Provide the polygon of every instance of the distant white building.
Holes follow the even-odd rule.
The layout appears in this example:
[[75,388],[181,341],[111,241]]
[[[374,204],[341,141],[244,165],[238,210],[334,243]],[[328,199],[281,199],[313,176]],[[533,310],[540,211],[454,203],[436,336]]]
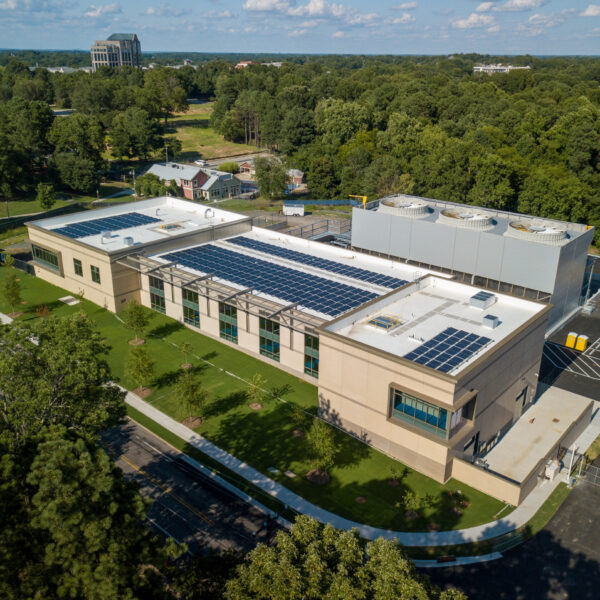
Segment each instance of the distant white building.
[[473,67],[473,73],[486,73],[489,75],[500,73],[506,74],[513,70],[529,70],[532,68],[529,66],[521,66],[505,65],[500,63],[498,64],[487,64],[477,65]]

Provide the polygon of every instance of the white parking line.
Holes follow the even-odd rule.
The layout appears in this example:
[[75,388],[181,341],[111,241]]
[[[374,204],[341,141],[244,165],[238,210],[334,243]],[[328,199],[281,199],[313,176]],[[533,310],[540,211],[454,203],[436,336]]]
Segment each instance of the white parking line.
[[[547,342],[544,347],[544,356],[556,368],[588,378],[600,381],[600,361],[594,357],[583,353],[580,354],[570,349],[567,349],[560,345],[552,342]],[[596,345],[600,340],[594,341],[594,350]]]

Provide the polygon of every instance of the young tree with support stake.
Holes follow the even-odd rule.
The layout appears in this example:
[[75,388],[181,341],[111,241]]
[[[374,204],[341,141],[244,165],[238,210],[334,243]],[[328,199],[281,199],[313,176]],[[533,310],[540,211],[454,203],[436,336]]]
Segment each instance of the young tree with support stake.
[[2,288],[2,294],[3,298],[11,308],[12,313],[14,313],[17,306],[22,302],[21,293],[21,285],[14,270],[10,270],[6,276]]
[[321,419],[315,418],[308,435],[307,439],[311,453],[314,470],[307,475],[309,479],[313,480],[318,483],[325,483],[330,480],[327,472],[334,464],[338,449],[332,428]]
[[126,364],[126,373],[128,377],[138,384],[137,390],[139,390],[140,394],[144,392],[144,384],[150,381],[155,372],[155,364],[144,348],[140,347],[131,348]]
[[146,310],[135,300],[131,300],[127,305],[125,309],[120,315],[126,327],[134,332],[135,340],[129,341],[134,345],[139,345],[145,342],[139,338],[139,336],[147,326],[149,322],[149,316]]
[[206,399],[208,394],[202,387],[200,382],[195,374],[191,371],[187,371],[180,374],[176,384],[176,393],[178,397],[182,399],[187,415],[188,420],[194,417],[201,419]]

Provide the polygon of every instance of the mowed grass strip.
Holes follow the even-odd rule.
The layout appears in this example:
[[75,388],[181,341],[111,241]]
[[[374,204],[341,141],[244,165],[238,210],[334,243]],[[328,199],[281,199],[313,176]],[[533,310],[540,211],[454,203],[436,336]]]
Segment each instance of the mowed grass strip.
[[257,151],[256,146],[235,143],[227,141],[210,126],[210,117],[212,113],[214,103],[209,102],[201,104],[193,104],[189,106],[189,110],[183,113],[177,113],[169,119],[165,131],[167,135],[177,137],[182,143],[182,158],[192,160],[199,157],[206,159],[210,159]]
[[[340,431],[334,429],[339,448],[329,485],[320,487],[308,482],[303,475],[312,467],[306,438],[293,437],[292,431],[299,428],[307,431],[317,408],[317,387],[220,342],[202,335],[163,315],[149,311],[153,316],[145,334],[146,348],[156,365],[156,376],[149,384],[153,391],[147,400],[175,419],[182,420],[186,415],[181,401],[174,392],[174,384],[186,359],[192,362],[209,397],[202,415],[203,423],[195,430],[220,447],[319,506],[357,522],[401,531],[464,528],[488,522],[504,507],[503,503],[454,480],[443,485],[407,467]],[[26,311],[21,320],[37,319],[35,307],[45,303],[55,315],[67,315],[82,309],[91,318],[110,346],[107,359],[116,380],[130,390],[137,386],[126,377],[124,366],[130,347],[127,343],[133,336],[113,313],[85,300],[71,308],[57,300],[68,293],[40,279],[18,271],[23,289],[22,295],[27,303],[21,309]],[[245,393],[248,380],[258,373],[266,379],[269,392],[263,402],[264,408],[258,411],[250,410]],[[413,491],[423,498],[428,495],[430,501],[419,509],[417,519],[408,519],[401,500],[407,491]],[[308,411],[301,426],[293,417],[294,405]],[[194,356],[185,358],[177,348],[184,342],[191,344]],[[394,468],[401,473],[399,485],[389,485]],[[7,313],[11,309],[0,298],[0,311]],[[4,266],[0,271],[0,286],[8,270]],[[463,504],[457,501],[456,490],[462,491]],[[282,471],[273,476],[268,470],[271,466]],[[286,469],[296,474],[293,479],[284,475]],[[366,497],[366,503],[357,503],[356,497]],[[503,510],[503,517],[511,512]],[[275,398],[282,397],[288,404]]]

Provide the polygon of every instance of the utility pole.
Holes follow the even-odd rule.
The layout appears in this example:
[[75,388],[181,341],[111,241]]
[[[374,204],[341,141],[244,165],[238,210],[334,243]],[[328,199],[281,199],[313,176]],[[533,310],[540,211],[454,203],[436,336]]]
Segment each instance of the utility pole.
[[165,166],[169,165],[168,164],[168,148],[166,144],[165,145],[165,153],[166,159]]

